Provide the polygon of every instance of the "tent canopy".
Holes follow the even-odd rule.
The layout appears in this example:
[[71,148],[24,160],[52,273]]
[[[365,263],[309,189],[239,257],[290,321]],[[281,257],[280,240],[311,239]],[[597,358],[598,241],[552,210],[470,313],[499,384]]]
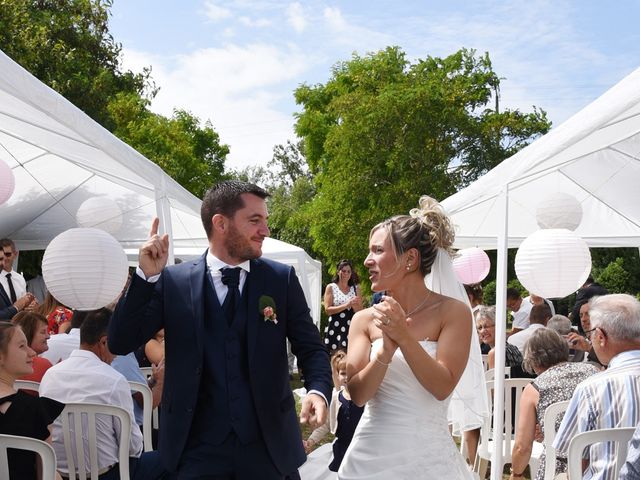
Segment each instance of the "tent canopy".
[[536,210],[539,202],[555,192],[563,192],[572,195],[581,203],[583,211],[582,222],[575,232],[592,247],[640,246],[640,133],[640,67],[599,98],[552,131],[503,162],[472,184],[442,202],[456,227],[456,247],[462,248],[476,246],[485,249],[495,249],[504,221],[500,197],[508,194],[508,247],[517,247],[529,235],[539,229],[536,220]]
[[[153,217],[161,218],[160,230],[169,234],[175,255],[185,258],[203,253],[208,244],[200,218],[200,201],[171,178],[159,167],[113,135],[56,92],[45,85],[0,51],[0,159],[7,163],[14,173],[16,186],[13,196],[0,207],[0,237],[10,237],[21,250],[44,249],[56,235],[76,226],[76,211],[85,200],[98,196],[108,196],[122,209],[122,226],[112,234],[126,250],[130,259],[135,261],[138,247],[146,240]],[[321,265],[299,248],[273,239],[266,239],[263,253],[267,257],[296,267],[316,324],[320,321]]]

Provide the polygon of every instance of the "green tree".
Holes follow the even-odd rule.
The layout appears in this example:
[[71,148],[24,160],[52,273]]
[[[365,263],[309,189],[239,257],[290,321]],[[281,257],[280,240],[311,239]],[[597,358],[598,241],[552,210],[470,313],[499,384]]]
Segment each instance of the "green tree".
[[201,196],[205,189],[223,177],[224,162],[229,151],[228,146],[220,144],[219,137],[209,122],[202,125],[198,119],[186,111],[177,109],[170,118],[149,111],[150,100],[158,93],[150,77],[150,69],[144,69],[141,74],[122,70],[120,64],[121,45],[114,40],[108,29],[109,11],[113,0],[0,0],[0,48],[43,82],[64,96],[96,121],[156,163],[182,185],[197,196]]
[[302,142],[295,144],[288,140],[286,145],[276,145],[273,150],[273,156],[268,165],[270,173],[267,180],[267,187],[271,194],[268,205],[270,216],[269,222],[272,237],[301,247],[312,256],[317,258],[318,254],[313,247],[313,243],[309,233],[309,225],[307,221],[306,210],[315,196],[316,190],[313,178],[308,169]]
[[107,107],[110,100],[116,93],[125,92],[144,95],[146,90],[151,97],[155,92],[150,82],[150,69],[138,74],[129,71],[121,72],[119,60],[121,46],[115,42],[108,29],[109,8],[112,0],[0,0],[0,49],[45,83],[61,94],[94,119],[111,131],[115,126],[109,115]]
[[606,288],[611,293],[630,293],[631,289],[629,283],[631,277],[630,273],[625,270],[624,265],[624,260],[622,257],[618,257],[601,270],[597,271],[595,277],[596,281]]
[[398,47],[390,47],[382,51],[362,57],[354,55],[352,59],[334,66],[331,77],[326,84],[303,85],[295,91],[296,102],[304,109],[297,115],[296,132],[304,141],[306,157],[317,191],[312,201],[302,212],[317,251],[326,259],[348,257],[360,265],[365,254],[369,229],[385,217],[404,212],[415,206],[420,195],[427,194],[440,200],[455,192],[457,188],[493,166],[549,128],[545,113],[537,110],[527,116],[515,111],[496,112],[487,106],[499,88],[499,77],[493,72],[488,55],[476,56],[474,51],[462,50],[444,59],[431,57],[410,63]]

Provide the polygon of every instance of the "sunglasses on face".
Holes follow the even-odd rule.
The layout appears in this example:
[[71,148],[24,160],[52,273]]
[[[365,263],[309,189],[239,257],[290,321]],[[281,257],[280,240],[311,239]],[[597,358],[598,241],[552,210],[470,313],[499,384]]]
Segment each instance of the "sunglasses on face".
[[3,251],[4,256],[7,257],[11,257],[13,254],[13,252],[9,251]]

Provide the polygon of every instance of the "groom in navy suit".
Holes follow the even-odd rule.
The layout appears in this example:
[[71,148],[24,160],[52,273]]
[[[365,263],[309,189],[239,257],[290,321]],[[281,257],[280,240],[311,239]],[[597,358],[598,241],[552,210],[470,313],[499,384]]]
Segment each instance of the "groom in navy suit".
[[328,355],[321,342],[293,268],[261,257],[263,240],[270,233],[267,224],[266,192],[257,186],[243,182],[228,181],[217,184],[206,193],[201,210],[202,219],[209,241],[209,248],[199,260],[166,267],[169,242],[167,235],[157,235],[158,219],[154,220],[149,239],[140,249],[140,264],[127,293],[119,302],[110,325],[109,348],[115,354],[127,354],[146,342],[160,329],[165,328],[165,376],[161,414],[160,451],[166,467],[180,479],[281,479],[294,472],[306,460],[289,382],[286,339],[290,341],[304,375],[308,394],[303,401],[299,420],[315,426],[325,422],[332,383]]

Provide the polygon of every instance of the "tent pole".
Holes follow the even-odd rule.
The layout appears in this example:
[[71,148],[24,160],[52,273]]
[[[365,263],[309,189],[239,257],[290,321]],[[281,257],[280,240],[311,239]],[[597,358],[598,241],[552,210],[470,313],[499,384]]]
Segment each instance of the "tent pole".
[[[495,343],[495,377],[494,384],[493,417],[494,446],[491,463],[491,480],[499,480],[503,478],[502,460],[503,462],[502,442],[496,440],[501,439],[504,428],[504,377],[506,333],[506,296],[507,274],[508,230],[508,202],[509,198],[508,185],[506,185],[500,195],[500,200],[502,204],[502,227],[499,233],[498,239],[496,274],[496,304]],[[510,432],[510,420],[508,428]]]
[[172,265],[175,263],[174,258],[174,251],[171,216],[171,207],[166,192],[166,180],[164,176],[161,176],[160,188],[156,187],[155,190],[156,214],[160,220],[159,229],[159,234],[168,234],[169,238],[169,252],[167,264]]

